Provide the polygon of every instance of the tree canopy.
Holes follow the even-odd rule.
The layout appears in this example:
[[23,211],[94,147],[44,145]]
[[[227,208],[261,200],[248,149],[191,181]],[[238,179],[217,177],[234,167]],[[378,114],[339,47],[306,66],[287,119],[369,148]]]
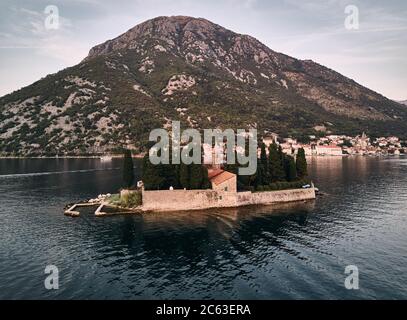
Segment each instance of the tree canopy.
[[305,152],[304,148],[300,148],[298,151],[296,162],[296,169],[298,178],[302,179],[308,176],[307,163]]
[[125,150],[124,154],[123,171],[123,187],[126,188],[131,188],[133,185],[135,177],[134,176],[134,166],[131,151],[129,150]]
[[148,190],[167,190],[171,188],[178,189],[195,190],[210,189],[211,185],[208,178],[208,169],[199,164],[195,164],[187,165],[182,163],[179,165],[167,164],[169,165],[154,165],[150,162],[148,154],[143,158],[143,173],[142,177],[145,189]]

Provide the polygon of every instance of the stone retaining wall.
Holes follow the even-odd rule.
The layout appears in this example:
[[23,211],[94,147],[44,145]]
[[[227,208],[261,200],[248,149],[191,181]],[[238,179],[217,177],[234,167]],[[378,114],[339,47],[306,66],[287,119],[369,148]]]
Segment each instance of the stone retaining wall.
[[277,203],[281,203],[290,202],[310,200],[317,198],[314,187],[309,189],[297,189],[277,191],[252,193],[250,192],[241,193],[237,193],[237,202],[238,206],[261,205],[269,205]]
[[297,201],[311,200],[316,198],[315,188],[309,189],[297,189],[280,191],[253,193],[249,192],[239,193],[235,193],[219,192],[211,190],[194,190],[188,191],[184,190],[162,191],[143,191],[143,210],[150,211],[176,211],[203,210],[213,208],[225,208],[255,205],[268,205],[276,203],[292,202]]

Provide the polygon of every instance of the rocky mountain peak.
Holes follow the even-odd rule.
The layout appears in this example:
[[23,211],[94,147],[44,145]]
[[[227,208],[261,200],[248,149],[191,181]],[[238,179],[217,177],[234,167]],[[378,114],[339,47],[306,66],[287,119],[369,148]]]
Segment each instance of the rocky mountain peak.
[[154,40],[161,45],[164,45],[166,49],[170,48],[179,47],[191,40],[197,41],[214,42],[221,39],[226,40],[232,35],[237,35],[232,32],[203,18],[196,18],[184,16],[162,16],[144,22],[134,27],[118,37],[96,46],[90,50],[87,60],[100,55],[107,55],[115,51],[126,49],[136,49],[146,45],[148,40]]
[[363,131],[371,135],[405,135],[407,131],[407,108],[368,89],[332,70],[310,60],[299,60],[274,51],[251,36],[238,34],[205,19],[181,16],[156,18],[138,25],[116,38],[94,47],[86,59],[76,66],[61,71],[0,99],[0,154],[29,155],[74,154],[90,154],[114,151],[123,147],[144,152],[150,130],[158,128],[170,128],[172,119],[182,121],[183,127],[206,128],[258,128],[260,133],[274,132],[299,138],[320,132],[318,128],[325,127],[327,132],[356,135]]

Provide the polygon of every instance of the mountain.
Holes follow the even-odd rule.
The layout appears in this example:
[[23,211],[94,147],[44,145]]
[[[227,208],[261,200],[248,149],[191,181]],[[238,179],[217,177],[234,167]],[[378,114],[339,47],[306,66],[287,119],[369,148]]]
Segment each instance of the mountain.
[[407,100],[403,100],[405,101],[399,101],[400,104],[407,105]]
[[12,154],[25,155],[85,154],[114,151],[126,146],[138,151],[145,150],[150,130],[157,128],[169,128],[171,120],[181,120],[184,129],[188,127],[201,128],[258,128],[260,133],[268,131],[298,137],[323,132],[357,134],[363,131],[373,135],[407,135],[407,111],[405,107],[384,97],[329,69],[310,60],[299,60],[272,50],[251,36],[238,34],[203,19],[177,16],[173,17],[159,17],[136,26],[117,38],[110,40],[91,49],[88,56],[78,65],[48,76],[25,88],[0,98],[0,153],[8,155]]

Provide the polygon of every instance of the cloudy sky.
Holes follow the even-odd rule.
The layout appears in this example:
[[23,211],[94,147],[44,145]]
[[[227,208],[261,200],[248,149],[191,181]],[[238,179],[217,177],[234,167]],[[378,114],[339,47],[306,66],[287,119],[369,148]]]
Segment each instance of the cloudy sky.
[[[236,32],[252,35],[274,50],[302,59],[310,59],[329,67],[392,99],[399,100],[407,100],[407,0],[278,0],[208,0],[204,1],[184,0],[7,0],[0,0],[0,96],[30,84],[42,77],[78,63],[85,57],[91,47],[119,35],[137,24],[154,17],[165,15],[186,15],[205,18]],[[345,20],[350,13],[345,13],[345,8],[350,5],[356,6],[359,11],[359,28],[350,30],[345,27]],[[59,29],[47,29],[45,8],[50,5],[57,6],[59,17]]]

